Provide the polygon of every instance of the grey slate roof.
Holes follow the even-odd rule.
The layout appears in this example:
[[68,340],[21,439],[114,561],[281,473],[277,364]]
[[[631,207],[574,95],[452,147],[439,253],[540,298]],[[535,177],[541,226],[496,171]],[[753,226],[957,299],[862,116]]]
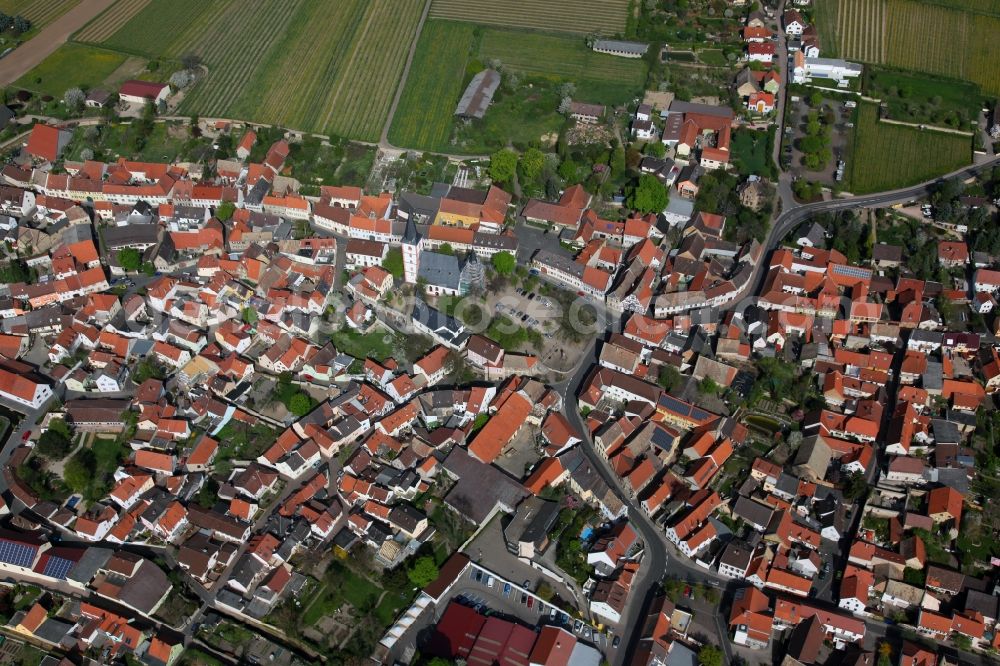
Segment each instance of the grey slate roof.
[[[461,268],[458,258],[454,256],[435,252],[425,251],[420,254],[418,273],[418,279],[423,279],[430,285],[454,290],[458,290],[461,273]],[[412,222],[407,223],[407,235],[411,230]],[[404,236],[404,241],[407,242]]]
[[500,85],[501,78],[499,73],[491,69],[487,69],[476,74],[470,82],[459,101],[455,111],[455,115],[482,119],[492,100],[493,96]]

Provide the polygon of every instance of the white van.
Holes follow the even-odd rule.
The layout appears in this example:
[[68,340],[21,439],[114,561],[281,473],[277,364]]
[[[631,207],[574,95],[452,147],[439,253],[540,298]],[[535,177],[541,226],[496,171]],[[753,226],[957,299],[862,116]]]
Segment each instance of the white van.
[[494,586],[494,576],[490,575],[487,582],[488,588],[493,588]]

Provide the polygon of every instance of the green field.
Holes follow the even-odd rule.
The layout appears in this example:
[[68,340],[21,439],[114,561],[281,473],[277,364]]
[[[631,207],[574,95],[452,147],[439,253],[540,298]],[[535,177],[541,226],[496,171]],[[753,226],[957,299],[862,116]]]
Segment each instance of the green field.
[[830,52],[851,60],[857,60],[966,80],[979,84],[987,94],[1000,94],[1000,21],[1000,4],[994,0],[941,0],[937,2],[914,0],[827,0],[817,14],[817,21],[825,43],[834,45]]
[[[612,105],[627,103],[642,91],[646,76],[646,62],[598,54],[587,48],[584,39],[579,35],[519,31],[505,28],[475,27],[465,23],[429,20],[424,27],[389,137],[395,146],[438,151],[481,154],[511,142],[518,144],[537,142],[542,136],[558,131],[565,119],[558,113],[561,83],[572,82],[576,88],[572,96],[575,100]],[[468,124],[456,121],[453,115],[456,104],[471,76],[495,59],[505,73],[515,72],[523,79],[515,91],[508,85],[501,86],[485,118]]]
[[420,0],[341,0],[334,2],[251,0],[121,0],[76,35],[76,40],[96,42],[107,48],[151,58],[178,59],[189,52],[200,56],[208,72],[184,98],[179,111],[213,117],[232,117],[366,140],[378,140],[396,89],[423,5]]
[[12,86],[30,90],[57,98],[61,98],[67,89],[74,87],[88,88],[99,85],[120,66],[126,61],[127,55],[82,44],[68,43],[61,46],[33,69],[18,80]]
[[864,92],[871,97],[880,99],[887,105],[890,118],[905,121],[940,125],[966,129],[969,123],[977,118],[981,104],[982,94],[978,85],[969,82],[882,68],[873,66],[865,69]]
[[498,59],[505,68],[516,70],[526,75],[575,82],[577,91],[574,97],[582,101],[616,104],[630,99],[643,88],[646,77],[646,66],[644,61],[599,54],[587,48],[583,39],[577,36],[539,33],[502,29],[488,29],[483,32],[479,52],[480,60]]
[[879,122],[877,104],[863,103],[859,106],[853,146],[849,158],[849,176],[846,189],[855,194],[889,190],[915,184],[955,170],[971,162],[971,137]]
[[427,21],[424,26],[402,96],[391,127],[389,141],[398,146],[444,150],[448,145],[452,132],[455,106],[462,93],[470,45],[473,41],[473,25],[442,21]]
[[434,0],[431,8],[430,17],[537,30],[557,30],[569,32],[611,34],[624,33],[630,4],[629,0],[549,0],[543,3],[536,0],[506,0],[499,2],[492,0]]

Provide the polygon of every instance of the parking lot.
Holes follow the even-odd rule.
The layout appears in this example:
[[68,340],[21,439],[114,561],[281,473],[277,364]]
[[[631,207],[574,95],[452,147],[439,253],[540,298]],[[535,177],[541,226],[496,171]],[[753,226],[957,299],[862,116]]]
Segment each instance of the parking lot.
[[534,291],[528,291],[519,287],[512,287],[498,293],[487,302],[499,313],[506,316],[520,326],[541,332],[546,340],[551,340],[557,327],[559,314],[558,304],[552,299],[541,295]]
[[562,626],[583,640],[592,643],[599,649],[606,650],[614,639],[579,619],[575,619],[565,612],[546,602],[519,583],[504,579],[495,573],[473,562],[462,579],[455,584],[451,591],[451,599],[468,606],[486,615],[498,614],[516,618],[530,625],[551,624]]
[[[836,184],[835,175],[839,161],[848,159],[848,147],[853,134],[851,123],[855,109],[845,106],[846,98],[835,95],[831,97],[826,97],[818,109],[813,109],[803,95],[795,102],[789,100],[791,111],[786,127],[781,156],[782,164],[787,165],[794,178],[802,177],[831,186]],[[827,112],[832,113],[833,125],[830,134],[830,149],[832,157],[822,170],[815,171],[807,169],[803,164],[804,154],[798,149],[798,141],[805,137],[809,113],[814,110],[818,111],[821,122]]]
[[528,280],[536,284],[527,290],[519,286],[511,285],[487,296],[486,306],[488,310],[507,317],[517,326],[538,332],[542,337],[542,344],[539,348],[528,343],[526,350],[538,356],[547,367],[560,372],[568,370],[573,367],[574,360],[578,358],[583,343],[571,343],[559,334],[563,315],[562,306],[555,296],[543,294],[542,283],[536,280]]

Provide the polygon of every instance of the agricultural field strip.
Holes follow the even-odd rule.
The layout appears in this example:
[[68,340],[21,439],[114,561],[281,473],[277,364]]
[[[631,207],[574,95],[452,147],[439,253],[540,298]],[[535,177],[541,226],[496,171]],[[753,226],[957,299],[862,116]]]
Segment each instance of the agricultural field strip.
[[[361,65],[346,68],[338,95],[339,101],[330,103],[330,112],[321,127],[323,131],[375,140],[380,133],[390,104],[396,90],[423,6],[421,0],[408,0],[404,3],[394,0],[377,0],[367,10],[377,17],[373,39],[364,40],[352,55],[361,55],[353,60]],[[340,109],[342,116],[335,115]],[[394,19],[390,24],[387,17]]]
[[73,37],[78,41],[99,43],[107,39],[132,19],[136,15],[143,10],[150,0],[121,0],[109,8],[86,26]]
[[230,21],[238,22],[241,18],[240,5],[232,0],[219,0],[208,4],[208,10],[204,9],[200,3],[196,10],[197,20],[193,21],[175,33],[173,41],[166,43],[164,53],[171,56],[176,56],[188,51],[192,51],[204,57],[202,50],[227,38],[229,32],[227,28],[236,24],[226,25]]
[[[903,126],[879,123],[877,105],[865,102],[860,106],[856,133],[851,155],[850,186],[852,193],[859,194],[905,186],[952,170],[968,163],[971,157],[971,145],[968,139],[957,135],[942,132],[922,131]],[[885,169],[886,162],[898,165],[896,170]]]
[[[232,22],[226,21],[225,35],[216,35],[199,51],[209,67],[209,73],[185,99],[182,108],[211,116],[224,114],[251,77],[254,71],[267,57],[273,44],[279,39],[282,32],[290,21],[302,0],[287,0],[282,4],[263,2],[268,10],[256,11],[252,10],[236,12],[239,16]],[[246,48],[245,34],[253,34],[257,37],[255,46],[252,50]],[[220,31],[221,23],[215,30]],[[294,6],[288,12],[289,5]]]
[[555,26],[564,31],[614,33],[624,31],[628,9],[628,0],[579,0],[575,2],[564,0],[554,0],[542,6],[532,0],[508,0],[502,4],[483,0],[435,0],[431,9],[431,17],[508,26],[550,30]]
[[[226,9],[233,0],[219,0],[212,2],[205,2],[201,0],[170,0],[170,2],[148,2],[114,32],[100,41],[102,46],[149,57],[173,57],[177,54],[170,50],[170,45],[180,39],[186,44],[184,51],[194,51],[197,42],[194,37],[199,26],[205,26],[204,18],[208,10]],[[156,26],[156,30],[151,30],[149,26]],[[109,9],[114,12],[117,5]]]
[[[308,3],[286,34],[278,50],[283,56],[272,60],[268,71],[262,72],[258,80],[261,89],[272,91],[258,109],[259,116],[266,120],[284,117],[287,123],[294,126],[305,126],[301,121],[312,101],[319,96],[319,88],[327,74],[325,66],[330,49],[329,44],[323,37],[325,32],[337,46],[346,43],[344,27],[350,25],[349,18],[357,14],[358,0],[338,3],[334,12],[326,16],[327,8],[318,3]],[[330,36],[328,26],[335,26],[337,33]],[[297,49],[290,48],[293,42],[301,47]]]
[[[417,54],[408,76],[401,101],[394,118],[389,137],[395,145],[428,148],[441,148],[449,139],[453,121],[452,116],[455,102],[460,95],[474,29],[472,24],[431,20],[424,24],[417,50]],[[466,53],[464,58],[457,57],[457,53]]]
[[364,13],[356,5],[350,15],[350,20],[342,22],[333,48],[324,54],[321,49],[320,55],[326,59],[316,68],[321,74],[312,79],[307,94],[301,96],[296,102],[295,111],[289,115],[289,123],[297,123],[302,126],[319,129],[318,119],[324,108],[325,104],[317,104],[316,100],[325,99],[325,95],[329,95],[338,78],[343,73],[343,64],[346,60],[351,44],[348,35],[354,34],[364,17]]
[[80,0],[36,0],[25,7],[22,12],[25,17],[30,20],[35,27],[39,28],[49,23],[63,14],[77,4]]
[[29,7],[35,0],[2,0],[0,3],[0,10],[10,15],[24,14],[25,8]]
[[346,72],[350,71],[358,57],[359,50],[358,46],[359,42],[365,44],[369,43],[373,40],[368,40],[368,35],[375,18],[375,13],[371,11],[367,11],[364,24],[361,30],[355,33],[350,52],[350,56],[343,70],[344,74],[333,88],[333,97],[327,99],[327,106],[328,110],[320,126],[324,127],[330,124],[332,116],[335,110],[345,84]]
[[1000,1],[989,5],[984,0],[969,8],[955,2],[911,0],[838,0],[836,4],[836,26],[830,29],[830,38],[840,45],[841,57],[973,81],[980,84],[988,95],[1000,94],[1000,69],[995,65],[1000,58],[1000,17],[993,14],[989,8],[996,7],[1000,12]]

